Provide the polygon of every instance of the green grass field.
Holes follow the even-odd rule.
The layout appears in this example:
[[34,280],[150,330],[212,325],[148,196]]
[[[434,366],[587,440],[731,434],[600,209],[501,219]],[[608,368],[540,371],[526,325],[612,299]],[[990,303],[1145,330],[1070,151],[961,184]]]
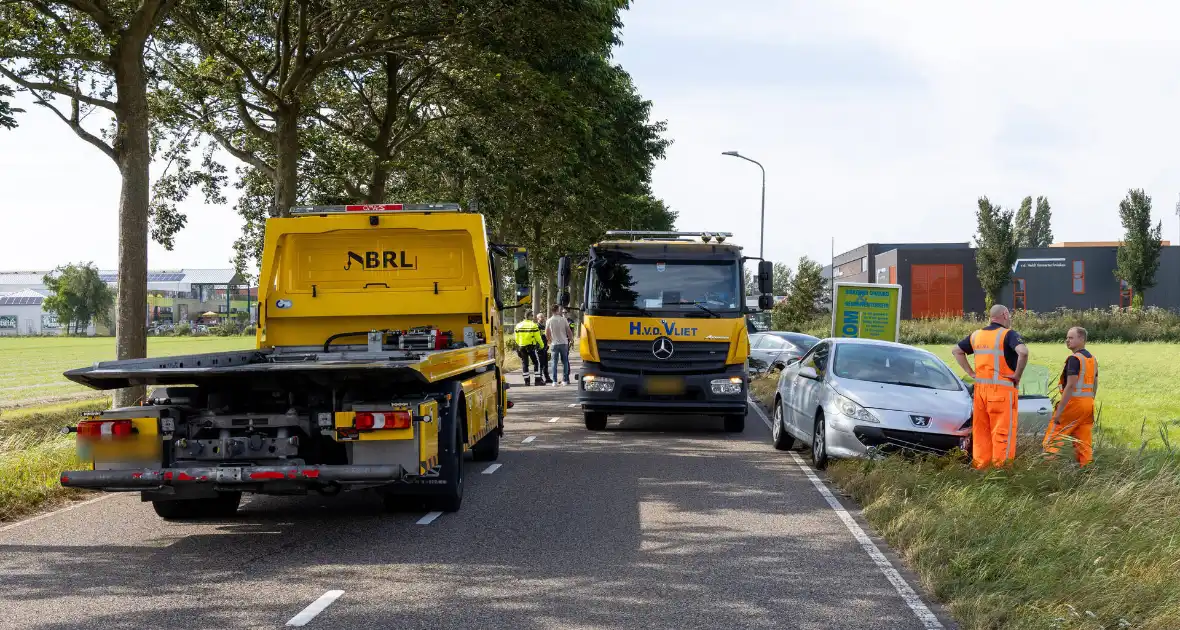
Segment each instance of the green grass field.
[[[1176,444],[1180,446],[1180,398],[1172,392],[1170,383],[1180,382],[1180,365],[1173,361],[1172,353],[1180,349],[1180,344],[1158,343],[1132,343],[1128,344],[1091,344],[1088,348],[1099,362],[1099,391],[1095,401],[1100,405],[1099,427],[1111,441],[1138,447],[1143,440],[1152,440],[1152,444],[1160,444],[1160,427],[1167,427]],[[1030,365],[1041,365],[1048,368],[1054,387],[1069,351],[1063,344],[1030,343]],[[944,359],[960,377],[962,372],[951,356],[949,345],[920,346]]]
[[[48,402],[83,397],[92,392],[97,398],[104,395],[66,380],[62,375],[67,370],[86,366],[98,361],[115,359],[115,342],[113,338],[0,338],[0,409],[42,404]],[[148,355],[152,357],[245,349],[253,346],[253,337],[208,337],[149,337],[148,342]]]

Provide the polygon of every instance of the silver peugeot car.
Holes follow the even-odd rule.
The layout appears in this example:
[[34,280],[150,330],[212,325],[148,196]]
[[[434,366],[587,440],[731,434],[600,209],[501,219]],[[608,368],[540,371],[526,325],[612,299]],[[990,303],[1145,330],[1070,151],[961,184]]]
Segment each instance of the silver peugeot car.
[[801,358],[790,362],[780,374],[774,406],[773,438],[776,449],[789,450],[799,441],[810,446],[815,466],[824,469],[830,457],[861,457],[875,450],[885,451],[899,448],[940,454],[963,444],[970,431],[972,399],[966,385],[937,356],[925,350],[898,343],[852,338],[823,339]]

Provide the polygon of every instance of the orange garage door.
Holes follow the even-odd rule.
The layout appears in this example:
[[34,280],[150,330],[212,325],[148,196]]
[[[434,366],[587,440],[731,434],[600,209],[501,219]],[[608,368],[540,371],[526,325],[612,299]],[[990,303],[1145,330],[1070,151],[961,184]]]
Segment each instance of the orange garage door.
[[936,264],[932,265],[912,265],[911,270],[911,318],[932,318],[950,316],[961,316],[963,312],[963,280],[962,265]]

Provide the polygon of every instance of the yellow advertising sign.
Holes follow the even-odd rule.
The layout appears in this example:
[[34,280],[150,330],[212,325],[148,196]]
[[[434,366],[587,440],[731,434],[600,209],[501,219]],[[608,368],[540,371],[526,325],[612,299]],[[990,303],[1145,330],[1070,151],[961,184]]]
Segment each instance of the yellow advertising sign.
[[901,286],[896,284],[836,283],[833,304],[832,337],[846,337],[872,339],[885,341],[898,342],[900,336]]

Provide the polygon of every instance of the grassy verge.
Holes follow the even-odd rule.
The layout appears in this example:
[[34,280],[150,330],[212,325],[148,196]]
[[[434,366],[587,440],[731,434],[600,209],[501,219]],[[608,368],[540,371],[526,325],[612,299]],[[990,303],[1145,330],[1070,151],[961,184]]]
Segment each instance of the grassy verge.
[[1067,465],[1038,462],[1032,456],[1018,461],[1011,471],[981,474],[968,468],[965,459],[945,458],[910,461],[899,459],[835,462],[829,469],[830,478],[863,506],[866,518],[920,576],[925,586],[945,604],[965,629],[1017,628],[1138,628],[1156,630],[1180,628],[1180,500],[1180,459],[1164,451],[1135,452],[1114,447],[1098,450],[1094,467],[1081,472]]
[[74,438],[60,435],[60,428],[75,424],[81,412],[107,406],[110,402],[106,397],[33,409],[4,412],[0,417],[0,522],[17,519],[54,503],[85,494],[86,492],[60,487],[59,476],[62,471],[77,468],[83,465],[76,457]]

